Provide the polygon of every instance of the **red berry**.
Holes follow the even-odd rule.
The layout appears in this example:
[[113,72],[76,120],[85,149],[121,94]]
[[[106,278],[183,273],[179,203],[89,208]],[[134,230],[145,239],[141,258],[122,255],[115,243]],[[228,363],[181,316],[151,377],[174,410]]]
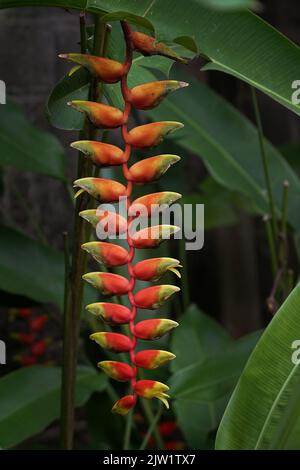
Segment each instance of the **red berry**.
[[32,313],[32,309],[30,308],[21,308],[17,310],[17,316],[24,318],[25,318],[29,317]]

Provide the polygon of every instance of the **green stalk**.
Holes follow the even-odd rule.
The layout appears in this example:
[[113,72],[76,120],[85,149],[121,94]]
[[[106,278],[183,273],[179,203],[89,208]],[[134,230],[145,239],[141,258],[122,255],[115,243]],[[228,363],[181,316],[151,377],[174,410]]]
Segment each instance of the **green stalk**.
[[[83,296],[83,285],[82,276],[85,270],[86,260],[86,252],[80,248],[85,240],[86,233],[84,220],[77,213],[89,207],[89,199],[88,195],[83,195],[76,200],[74,219],[74,230],[73,235],[72,258],[69,286],[65,300],[65,317],[67,317],[68,327],[66,342],[64,346],[64,356],[62,388],[61,435],[61,444],[63,449],[69,450],[73,449],[74,431],[75,388],[78,350],[78,343]],[[95,16],[94,55],[102,55],[101,47],[105,42],[103,36],[106,29],[99,16]],[[92,163],[81,154],[79,154],[78,164],[77,179],[92,175]],[[80,132],[80,139],[94,140],[97,134],[97,130],[90,124],[86,122],[84,130]],[[86,38],[85,15],[80,14],[81,52],[86,54]],[[101,96],[98,89],[97,81],[93,79],[91,82],[90,101],[94,101],[99,100]]]
[[127,416],[126,423],[125,433],[124,438],[123,450],[130,450],[131,432],[132,428],[133,414],[133,410],[130,410]]
[[147,445],[152,433],[153,433],[154,429],[157,425],[159,421],[162,414],[162,406],[163,405],[159,404],[159,408],[157,413],[149,427],[148,430],[140,447],[140,450],[144,450],[147,446]]
[[[262,124],[261,117],[256,94],[255,89],[251,87],[252,100],[256,121],[257,126],[261,157],[263,166],[266,187],[267,189],[269,207],[271,218],[271,223],[273,243],[275,247],[278,237],[278,231],[275,207],[269,171],[267,158],[264,141],[264,137]],[[277,254],[275,251],[275,255],[277,259]]]
[[164,444],[161,436],[157,426],[157,422],[155,422],[155,417],[153,413],[150,405],[148,400],[147,399],[141,398],[141,403],[144,413],[151,428],[152,428],[151,433],[153,432],[154,437],[156,441],[158,449],[161,450],[165,449],[164,448]]

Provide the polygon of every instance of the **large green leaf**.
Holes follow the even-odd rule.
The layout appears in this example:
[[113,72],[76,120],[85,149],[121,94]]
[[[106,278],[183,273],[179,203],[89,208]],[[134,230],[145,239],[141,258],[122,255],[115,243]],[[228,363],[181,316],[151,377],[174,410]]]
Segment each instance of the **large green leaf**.
[[210,317],[199,310],[196,305],[191,305],[183,316],[180,322],[180,327],[175,330],[172,335],[171,348],[172,352],[176,355],[176,360],[171,363],[172,372],[178,371],[196,362],[203,362],[209,357],[221,349],[226,347],[230,344],[231,339],[223,328]]
[[[190,86],[168,97],[159,107],[148,112],[149,116],[155,120],[173,120],[183,122],[185,126],[177,135],[181,146],[202,157],[213,178],[222,185],[233,191],[238,191],[248,197],[260,213],[268,212],[267,196],[258,140],[257,131],[250,121],[239,112],[231,105],[201,82],[192,79],[181,72],[176,72],[176,77],[190,82]],[[300,205],[300,180],[294,171],[282,157],[277,149],[265,140],[268,165],[271,178],[275,201],[278,211],[281,205],[283,181],[287,180],[290,184],[290,192],[288,216],[289,222],[296,230],[300,229],[299,209]]]
[[188,4],[179,0],[141,0],[137,1],[127,0],[60,0],[2,0],[1,8],[36,5],[37,6],[50,6],[80,9],[98,13],[106,12],[110,14],[109,20],[127,18],[132,22],[148,27],[154,26],[158,36],[172,40],[177,38],[190,37],[202,52],[210,59],[213,67],[234,75],[256,87],[296,113],[300,115],[300,106],[291,102],[291,86],[293,81],[300,76],[300,49],[294,44],[260,18],[249,11],[228,12],[216,11],[206,6],[199,0],[189,0]]
[[63,256],[60,252],[52,248],[30,238],[18,231],[5,226],[0,226],[0,244],[1,248],[0,265],[0,289],[19,295],[23,295],[40,302],[51,302],[61,305],[63,300],[64,273]]
[[292,346],[293,342],[299,339],[300,323],[300,284],[298,284],[271,321],[253,352],[242,374],[224,415],[218,433],[216,443],[217,449],[273,449],[284,448],[290,433],[300,415],[299,395],[300,387],[300,363],[292,360],[293,351]]
[[64,180],[65,178],[65,160],[63,148],[54,136],[33,126],[27,119],[19,107],[14,104],[10,103],[5,105],[0,105],[0,166],[8,167],[11,166],[23,170],[30,171],[50,176]]
[[[204,447],[207,442],[207,435],[217,429],[219,423],[231,393],[246,362],[258,338],[258,332],[245,337],[229,345],[224,345],[219,351],[206,359],[195,363],[180,370],[172,377],[170,382],[171,388],[171,395],[175,400],[175,409],[180,427],[181,427],[190,446],[194,448]],[[206,343],[210,337],[213,342],[216,340],[207,332]]]
[[[0,379],[0,448],[8,448],[16,445],[41,431],[52,422],[59,417],[60,403],[61,369],[56,367],[48,367],[34,366],[19,369],[6,375]],[[99,373],[91,367],[82,366],[78,368],[76,388],[76,406],[82,406],[89,398],[93,391],[100,391],[104,389],[106,385],[106,379],[104,375]]]

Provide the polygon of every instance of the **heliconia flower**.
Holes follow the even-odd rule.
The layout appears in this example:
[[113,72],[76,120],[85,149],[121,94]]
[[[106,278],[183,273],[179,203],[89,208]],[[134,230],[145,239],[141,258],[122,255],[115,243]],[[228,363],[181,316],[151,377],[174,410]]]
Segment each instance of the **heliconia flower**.
[[171,285],[156,285],[158,286],[153,286],[145,288],[137,292],[134,296],[134,301],[136,306],[140,308],[147,309],[156,309],[162,306],[166,300],[167,300],[176,292],[180,291],[179,287]]
[[111,324],[126,324],[130,322],[131,316],[131,312],[129,308],[125,306],[119,304],[102,302],[96,302],[98,303],[93,303],[86,306],[86,309],[97,317],[99,317],[104,321]]
[[125,363],[124,363],[116,361],[105,360],[107,361],[102,361],[97,364],[99,368],[100,368],[110,377],[118,381],[125,382],[131,380],[134,376],[134,372],[133,368],[129,365]]
[[79,215],[80,216],[90,223],[96,228],[100,224],[101,231],[107,233],[107,235],[113,234],[121,234],[126,232],[127,228],[127,220],[119,214],[105,210],[99,209],[89,209],[80,212]]
[[92,160],[95,165],[105,167],[109,166],[120,165],[125,162],[124,157],[124,152],[118,147],[107,143],[95,141],[85,140],[77,141],[70,144],[71,147],[81,152],[87,157]]
[[128,132],[126,139],[127,143],[137,148],[150,148],[153,146],[157,145],[163,141],[164,137],[178,129],[184,127],[182,123],[174,121],[163,121],[159,122],[155,122],[135,127]]
[[152,248],[157,246],[165,240],[170,238],[174,234],[180,230],[180,227],[175,226],[171,225],[159,225],[157,226],[149,227],[142,229],[131,235],[132,243],[135,248]]
[[130,289],[130,284],[128,280],[124,277],[120,275],[111,273],[101,272],[92,272],[83,275],[82,278],[86,281],[91,284],[96,288],[100,290],[102,294],[107,295],[122,295],[127,293]]
[[160,192],[148,194],[144,196],[140,197],[133,201],[128,211],[129,216],[135,216],[139,215],[142,217],[149,216],[154,214],[165,209],[183,196],[179,193],[167,191],[163,191],[165,192]]
[[168,319],[150,319],[141,321],[134,326],[134,333],[137,338],[147,340],[151,340],[155,339],[160,338],[171,330],[178,326],[178,322]]
[[109,267],[121,266],[128,262],[129,255],[128,251],[124,248],[118,245],[112,243],[92,241],[93,242],[88,242],[82,245],[81,247],[90,254],[97,261]]
[[165,392],[169,390],[169,387],[164,383],[152,380],[139,380],[135,385],[135,391],[138,395],[148,399],[157,398],[163,402],[168,409],[169,405],[167,399],[170,397]]
[[37,332],[43,330],[48,320],[48,316],[46,315],[39,315],[34,318],[32,318],[29,322],[29,327],[30,331]]
[[129,337],[119,333],[101,332],[90,334],[90,338],[103,348],[116,353],[122,352],[126,352],[130,351],[132,347],[132,343]]
[[131,36],[134,48],[146,56],[157,55],[161,55],[169,58],[175,60],[177,60],[183,63],[187,63],[187,60],[178,55],[178,54],[165,44],[161,42],[157,42],[155,38],[152,37],[140,32],[134,31]]
[[136,398],[132,395],[126,395],[117,401],[114,405],[112,409],[112,413],[117,413],[124,416],[127,415],[130,410],[134,407],[136,402]]
[[11,338],[23,344],[24,345],[30,345],[34,342],[35,338],[35,334],[33,332],[27,333],[21,333],[23,332],[17,333],[14,332],[10,334]]
[[48,345],[51,343],[51,338],[45,338],[40,340],[31,346],[31,353],[35,356],[40,356],[45,354],[47,350]]
[[124,116],[123,112],[116,108],[102,103],[88,101],[78,100],[73,101],[66,103],[75,109],[80,112],[85,113],[94,126],[98,128],[106,129],[110,129],[120,127],[124,122]]
[[124,65],[114,60],[96,56],[86,54],[72,53],[65,54],[59,54],[59,57],[76,63],[86,68],[93,76],[106,83],[115,83],[119,81],[122,77],[124,73]]
[[135,108],[144,110],[151,109],[159,105],[160,102],[171,92],[184,87],[188,86],[188,83],[180,81],[172,80],[163,80],[161,81],[157,81],[136,86],[131,90],[130,95],[130,101]]
[[129,172],[130,180],[136,183],[144,184],[158,180],[169,168],[171,166],[180,160],[180,156],[169,154],[165,154],[152,157],[139,161],[130,167]]
[[109,179],[89,177],[85,177],[74,181],[74,187],[79,187],[83,191],[78,191],[77,195],[84,191],[88,192],[92,196],[96,199],[101,202],[111,202],[118,201],[120,197],[126,195],[126,187],[120,183]]
[[163,365],[169,361],[174,359],[176,356],[170,352],[161,350],[143,350],[136,353],[135,358],[135,365],[138,367],[148,369],[155,369]]
[[137,279],[145,281],[155,281],[161,278],[166,272],[171,271],[180,277],[180,274],[177,268],[181,267],[180,262],[174,258],[162,257],[152,258],[140,261],[134,265],[133,269],[134,275]]

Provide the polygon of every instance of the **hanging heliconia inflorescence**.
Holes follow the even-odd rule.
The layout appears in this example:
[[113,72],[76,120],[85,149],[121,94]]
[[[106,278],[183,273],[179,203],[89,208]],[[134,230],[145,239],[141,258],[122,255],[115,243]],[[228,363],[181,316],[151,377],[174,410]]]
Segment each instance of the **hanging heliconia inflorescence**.
[[158,105],[169,92],[188,86],[185,82],[166,80],[143,84],[129,90],[126,79],[131,68],[134,49],[145,55],[160,54],[175,60],[180,58],[171,49],[147,35],[132,30],[126,21],[121,22],[126,44],[126,57],[123,64],[110,59],[83,54],[64,54],[60,56],[86,68],[94,78],[107,84],[121,82],[121,89],[125,105],[124,111],[105,104],[88,101],[73,101],[69,104],[79,111],[84,113],[95,127],[103,129],[121,128],[124,145],[124,150],[110,144],[96,141],[81,140],[70,145],[85,154],[97,166],[122,165],[126,186],[113,180],[91,177],[76,180],[74,185],[81,192],[85,191],[102,203],[115,202],[125,196],[126,202],[127,221],[123,216],[106,211],[86,210],[78,214],[96,227],[103,220],[105,224],[109,221],[117,234],[126,233],[128,250],[115,244],[99,241],[87,242],[82,247],[98,261],[109,268],[127,265],[129,279],[117,274],[106,272],[94,272],[85,274],[82,278],[106,295],[128,295],[130,308],[115,303],[99,302],[86,306],[87,310],[112,325],[120,325],[129,324],[130,336],[113,332],[99,332],[91,334],[91,339],[107,350],[118,353],[129,353],[130,364],[109,360],[101,361],[98,365],[108,376],[119,381],[131,381],[131,393],[118,400],[111,411],[125,415],[135,406],[138,396],[150,399],[156,397],[168,407],[168,386],[158,381],[150,380],[137,380],[137,368],[154,369],[175,358],[171,352],[160,350],[148,350],[136,352],[137,339],[150,340],[161,337],[179,324],[169,319],[151,319],[135,322],[138,309],[157,309],[173,294],[181,289],[172,285],[157,285],[145,288],[134,293],[136,280],[155,281],[160,279],[168,270],[178,274],[179,260],[165,257],[148,259],[134,264],[135,249],[156,247],[163,240],[179,230],[177,226],[161,225],[142,229],[131,235],[130,227],[139,207],[145,207],[147,217],[152,215],[152,207],[163,204],[168,206],[182,196],[176,192],[160,192],[144,196],[131,203],[132,184],[145,184],[155,181],[166,172],[168,168],[181,158],[176,155],[160,155],[145,159],[128,167],[132,148],[147,149],[159,144],[167,134],[183,127],[182,123],[171,121],[154,122],[128,130],[128,122],[132,108],[139,110],[150,109]]

